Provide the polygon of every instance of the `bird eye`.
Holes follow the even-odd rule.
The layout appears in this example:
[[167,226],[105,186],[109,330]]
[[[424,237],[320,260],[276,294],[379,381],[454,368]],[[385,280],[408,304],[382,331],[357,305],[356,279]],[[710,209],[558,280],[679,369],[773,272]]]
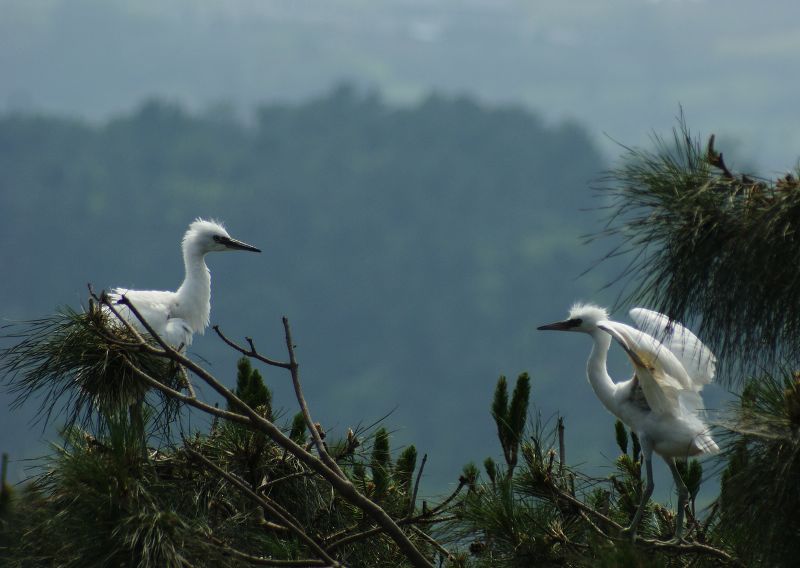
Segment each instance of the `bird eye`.
[[222,237],[218,235],[213,235],[212,237],[215,242],[220,243],[222,242]]

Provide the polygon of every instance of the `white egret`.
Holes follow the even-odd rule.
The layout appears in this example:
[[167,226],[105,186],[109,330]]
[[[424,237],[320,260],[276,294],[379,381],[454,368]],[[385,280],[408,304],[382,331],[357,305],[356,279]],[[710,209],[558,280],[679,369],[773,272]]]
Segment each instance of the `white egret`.
[[[194,333],[203,333],[209,322],[210,312],[210,272],[205,262],[205,257],[208,252],[238,250],[261,252],[258,248],[232,238],[220,223],[199,218],[191,223],[183,238],[182,247],[185,270],[185,278],[177,291],[149,291],[114,288],[109,295],[112,302],[117,302],[123,294],[132,303],[152,328],[168,343],[177,348],[182,348],[190,345]],[[135,315],[124,305],[117,305],[120,315],[140,330],[145,331]]]
[[[566,320],[542,326],[537,329],[583,332],[590,335],[595,342],[587,364],[588,380],[596,394],[607,409],[635,432],[640,440],[646,471],[646,483],[640,504],[627,531],[634,538],[646,504],[653,492],[652,452],[659,454],[669,467],[678,490],[678,505],[675,539],[679,542],[682,537],[684,510],[688,497],[688,491],[676,468],[675,459],[718,452],[719,448],[709,434],[709,429],[700,417],[702,402],[700,392],[704,385],[711,382],[715,373],[716,359],[709,349],[689,330],[659,313],[640,308],[631,309],[630,315],[639,329],[609,319],[605,309],[589,304],[575,304]],[[606,361],[612,338],[623,347],[634,367],[634,376],[627,381],[615,383],[607,372]]]

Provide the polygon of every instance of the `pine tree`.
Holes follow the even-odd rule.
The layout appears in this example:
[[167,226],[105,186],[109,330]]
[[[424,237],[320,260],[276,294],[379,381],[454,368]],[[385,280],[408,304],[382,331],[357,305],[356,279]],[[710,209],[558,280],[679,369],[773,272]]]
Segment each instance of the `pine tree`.
[[[275,424],[272,395],[248,357],[238,360],[235,392],[228,391],[212,376],[178,351],[169,351],[107,323],[103,312],[92,305],[87,313],[66,312],[22,327],[17,344],[0,352],[0,361],[21,404],[34,394],[44,393],[43,418],[47,421],[65,403],[69,411],[61,442],[40,464],[40,471],[9,507],[11,493],[5,482],[5,459],[0,490],[0,563],[4,566],[58,565],[68,567],[127,565],[145,568],[160,566],[241,566],[253,564],[336,565],[340,562],[373,566],[428,566],[438,552],[428,532],[444,508],[418,512],[411,486],[416,466],[416,449],[409,445],[393,467],[388,431],[381,427],[372,435],[372,452],[367,452],[358,435],[349,429],[345,440],[308,441],[307,415],[299,411],[288,424]],[[209,431],[187,432],[180,418],[185,403],[217,417]],[[225,397],[228,403],[224,411],[197,398],[187,368]],[[283,320],[291,362],[273,364],[293,373],[297,369],[287,320]],[[132,401],[141,401],[138,414],[129,412]],[[382,527],[393,525],[403,532],[397,536]],[[334,465],[317,466],[326,459]],[[353,495],[359,485],[364,492]]]
[[[795,285],[800,246],[800,168],[773,181],[730,170],[711,135],[704,149],[681,120],[670,144],[656,137],[656,150],[629,149],[622,166],[610,173],[603,190],[610,202],[609,221],[603,235],[622,239],[611,255],[627,249],[634,258],[626,273],[632,286],[626,301],[646,303],[680,321],[700,318],[699,331],[719,357],[717,380],[739,391],[739,404],[731,409],[730,416],[717,421],[724,435],[722,490],[706,528],[720,533],[749,565],[792,566],[797,557],[797,488],[800,484],[800,452],[798,448],[798,390],[795,373],[800,367],[800,289]],[[680,473],[690,488],[703,475],[698,463],[682,464]]]

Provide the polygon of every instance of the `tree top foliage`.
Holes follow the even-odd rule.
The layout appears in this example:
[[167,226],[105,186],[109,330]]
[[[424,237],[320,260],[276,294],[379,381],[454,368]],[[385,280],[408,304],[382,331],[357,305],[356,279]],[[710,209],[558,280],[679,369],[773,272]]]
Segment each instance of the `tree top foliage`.
[[[451,463],[431,462],[427,473],[444,487],[447,467],[458,468],[481,433],[475,426],[463,437],[439,427],[434,403],[467,383],[477,385],[498,373],[500,359],[511,369],[523,369],[539,346],[530,335],[536,312],[589,295],[602,275],[573,280],[598,253],[577,244],[584,215],[575,213],[589,194],[585,184],[606,166],[587,132],[573,123],[550,123],[525,108],[481,104],[467,97],[432,95],[413,105],[397,106],[361,89],[343,86],[309,100],[290,104],[266,103],[247,124],[220,109],[200,114],[164,100],[153,100],[103,123],[0,112],[0,235],[8,246],[0,247],[0,266],[14,267],[0,278],[0,315],[20,321],[51,312],[54,305],[75,305],[89,280],[98,288],[121,286],[136,289],[175,289],[183,277],[179,242],[188,222],[198,215],[223,219],[229,227],[244,227],[265,250],[263,262],[242,263],[219,257],[209,261],[214,286],[212,320],[232,329],[260,330],[265,319],[288,313],[318,350],[306,370],[320,378],[317,394],[349,420],[373,420],[404,398],[397,417],[409,426],[408,441],[424,434],[431,450],[450,456]],[[452,418],[466,424],[485,405],[474,389],[467,389]],[[223,357],[226,350],[206,336],[192,347],[210,361]],[[374,405],[374,415],[365,416],[357,392]],[[542,361],[556,375],[558,358]]]
[[752,370],[800,348],[800,275],[796,268],[800,263],[800,170],[773,181],[730,171],[711,137],[704,149],[681,119],[670,141],[654,135],[655,151],[627,147],[622,165],[610,172],[600,190],[609,201],[606,228],[596,236],[612,236],[620,242],[607,256],[627,255],[630,260],[619,279],[629,279],[625,299],[631,302],[642,302],[680,321],[700,319],[698,332],[726,364],[734,362]]

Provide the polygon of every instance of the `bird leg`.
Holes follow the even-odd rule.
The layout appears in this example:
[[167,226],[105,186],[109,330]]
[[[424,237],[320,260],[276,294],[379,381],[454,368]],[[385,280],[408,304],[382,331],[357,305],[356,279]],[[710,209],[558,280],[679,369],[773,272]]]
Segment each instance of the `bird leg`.
[[676,465],[674,457],[666,460],[674,479],[678,493],[678,502],[676,520],[676,525],[674,541],[678,543],[683,542],[682,538],[684,517],[686,505],[689,497],[689,491],[681,477]]
[[654,485],[652,469],[652,449],[643,445],[642,449],[646,472],[646,484],[643,490],[641,500],[638,508],[629,526],[622,531],[624,535],[628,536],[634,541],[636,537],[636,532],[647,504],[654,490]]

